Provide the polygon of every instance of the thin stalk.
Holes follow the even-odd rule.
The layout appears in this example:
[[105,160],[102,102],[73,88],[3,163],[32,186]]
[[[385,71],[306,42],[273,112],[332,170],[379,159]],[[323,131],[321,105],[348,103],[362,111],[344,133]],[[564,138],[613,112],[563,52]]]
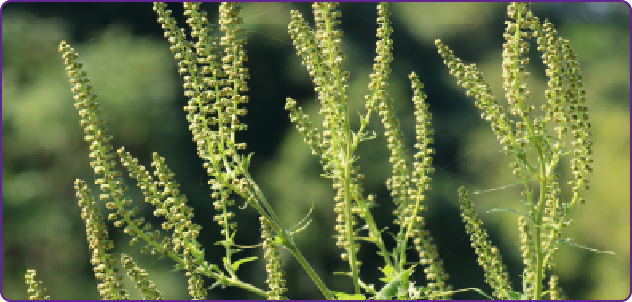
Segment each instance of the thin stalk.
[[[352,168],[351,155],[353,149],[352,142],[352,138],[349,121],[348,108],[345,99],[344,87],[339,68],[333,68],[334,79],[338,79],[337,83],[339,87],[336,87],[340,94],[340,99],[342,111],[337,113],[343,116],[344,137],[340,138],[345,140],[344,162],[338,162],[336,166],[343,168],[343,184],[345,204],[344,211],[346,226],[346,235],[349,245],[348,252],[349,262],[352,272],[353,283],[356,294],[360,294],[358,271],[354,236],[353,231],[353,223],[351,187],[351,172]],[[332,36],[328,34],[327,40],[329,51],[330,64],[335,67],[336,58],[334,56]],[[333,25],[329,17],[325,19],[326,33],[331,33]],[[332,147],[337,148],[336,135],[337,131],[332,131]],[[329,6],[325,3],[325,15],[330,15]],[[335,127],[334,123],[331,127]],[[343,153],[343,150],[338,151]]]
[[546,172],[546,167],[543,156],[541,146],[537,146],[538,154],[540,161],[541,176],[540,187],[540,199],[538,204],[537,215],[535,223],[535,234],[534,239],[536,251],[536,282],[534,286],[535,291],[534,296],[534,300],[541,300],[542,294],[542,285],[544,274],[544,266],[543,268],[544,254],[542,248],[541,236],[542,232],[542,225],[544,210],[546,187],[547,183]]
[[326,286],[306,260],[295,245],[293,241],[286,234],[282,234],[282,239],[285,244],[284,245],[297,260],[305,270],[316,285],[323,294],[327,300],[333,300],[334,298],[329,291]]
[[[272,208],[266,200],[263,194],[259,189],[258,186],[254,186],[255,194],[260,198],[261,203],[251,200],[249,202],[260,214],[271,221],[271,225],[277,235],[281,240],[283,246],[290,251],[305,270],[319,289],[324,295],[326,299],[331,300],[333,299],[329,290],[317,274],[297,248],[290,234],[286,233],[279,219],[276,215]],[[246,171],[244,175],[250,182],[254,184],[254,182],[250,176]],[[262,204],[269,212],[269,213],[260,205]]]

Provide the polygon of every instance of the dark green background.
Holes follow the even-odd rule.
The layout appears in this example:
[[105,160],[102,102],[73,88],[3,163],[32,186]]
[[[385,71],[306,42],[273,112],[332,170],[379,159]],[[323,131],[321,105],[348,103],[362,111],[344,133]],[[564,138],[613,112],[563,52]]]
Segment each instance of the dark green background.
[[[148,167],[151,153],[157,150],[175,174],[196,213],[194,221],[204,227],[201,236],[208,262],[220,264],[224,248],[213,244],[219,235],[201,161],[196,155],[182,108],[187,103],[182,94],[182,82],[150,3],[6,3],[2,11],[2,295],[7,299],[26,299],[25,271],[34,268],[54,299],[99,299],[73,183],[77,177],[93,184],[94,177],[88,161],[88,146],[83,140],[58,44],[65,39],[80,55],[101,103],[115,150],[123,146]],[[477,63],[498,98],[502,100],[501,59],[506,3],[392,3],[394,54],[389,92],[394,101],[411,150],[414,132],[409,74],[415,70],[426,87],[435,130],[435,173],[425,215],[455,289],[474,287],[490,292],[459,217],[457,187],[466,186],[470,191],[496,188],[513,183],[506,156],[501,156],[499,144],[465,92],[448,73],[433,43],[438,37],[467,63]],[[629,8],[625,3],[536,3],[531,7],[538,18],[550,18],[563,38],[569,39],[582,67],[595,149],[591,191],[586,194],[587,203],[574,211],[574,221],[563,235],[590,247],[617,252],[614,256],[564,246],[557,256],[555,272],[569,299],[624,299],[630,293],[629,98],[630,69]],[[333,191],[330,180],[320,178],[321,169],[283,110],[286,97],[296,98],[307,113],[316,116],[315,94],[307,72],[296,55],[287,31],[290,9],[298,9],[313,24],[309,3],[246,3],[241,14],[249,31],[247,45],[251,75],[247,122],[250,129],[238,137],[255,153],[251,168],[255,179],[288,228],[298,222],[315,202],[312,225],[295,236],[301,251],[332,290],[350,291],[350,278],[331,274],[348,269],[334,243]],[[352,125],[357,129],[357,112],[362,112],[375,49],[376,3],[342,3],[343,50],[346,55],[345,68],[350,71]],[[522,261],[520,257],[516,214],[484,214],[493,207],[520,208],[518,187],[513,187],[471,197],[495,245],[499,246],[516,289],[521,288]],[[391,170],[378,116],[373,115],[370,129],[379,133],[377,138],[361,145],[359,153],[366,192],[378,195],[379,208],[373,209],[380,228],[390,225],[392,206],[384,184]],[[172,262],[143,255],[126,243],[130,239],[118,229],[110,228],[117,252],[131,253],[169,299],[189,299],[183,272],[170,273]],[[294,259],[284,253],[290,299],[323,298],[310,279]],[[238,211],[238,245],[259,243],[259,225],[255,211],[250,208]],[[535,102],[542,102],[546,81],[543,65],[532,43],[529,85]],[[372,246],[363,245],[361,279],[381,288],[377,267],[383,265]],[[265,276],[262,261],[243,265],[239,276],[263,289]],[[259,298],[239,289],[212,290],[208,299]],[[144,216],[151,217],[152,208],[143,202],[134,182],[127,180],[131,195]],[[217,3],[204,3],[212,22],[217,22]],[[482,299],[477,293],[454,294],[455,299]],[[181,4],[169,4],[184,27]],[[260,250],[250,250],[237,255],[262,257]],[[424,285],[423,273],[417,272],[413,279]],[[139,298],[137,291],[127,282],[133,298]],[[567,178],[568,160],[564,160],[561,166]]]

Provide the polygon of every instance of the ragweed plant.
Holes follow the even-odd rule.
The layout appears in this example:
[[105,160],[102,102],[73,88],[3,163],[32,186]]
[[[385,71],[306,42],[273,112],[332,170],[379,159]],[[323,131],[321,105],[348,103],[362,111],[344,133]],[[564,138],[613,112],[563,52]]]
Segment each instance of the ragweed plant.
[[[342,32],[335,30],[340,14],[335,3],[314,3],[315,29],[310,29],[300,12],[293,11],[289,31],[297,51],[313,80],[321,107],[319,113],[323,115],[322,130],[315,128],[293,99],[287,98],[286,107],[291,113],[291,118],[311,148],[313,154],[319,156],[326,177],[331,178],[336,192],[334,211],[337,215],[337,246],[343,249],[341,259],[348,262],[355,295],[361,295],[361,286],[370,292],[358,276],[361,263],[357,258],[361,240],[376,244],[384,261],[385,282],[396,281],[376,294],[378,298],[396,297],[401,298],[407,297],[408,282],[401,280],[402,274],[407,275],[414,268],[406,260],[405,251],[411,239],[419,255],[420,264],[429,266],[425,270],[427,280],[431,281],[424,293],[429,299],[449,290],[438,254],[430,236],[423,228],[422,205],[425,190],[430,190],[431,156],[434,150],[427,145],[432,143],[430,115],[424,101],[426,96],[421,90],[423,86],[413,71],[410,76],[414,93],[415,114],[417,118],[417,147],[416,162],[410,163],[399,122],[393,113],[392,102],[386,91],[392,58],[391,22],[387,3],[378,4],[378,22],[376,55],[369,88],[373,94],[365,96],[367,113],[361,116],[361,126],[355,133],[350,126],[347,94],[349,73],[340,67],[345,57],[340,51]],[[396,250],[387,252],[382,236],[369,210],[375,203],[375,196],[364,196],[361,181],[364,176],[359,173],[360,167],[354,164],[358,158],[354,154],[360,143],[375,136],[365,130],[373,111],[377,111],[382,119],[391,154],[389,161],[393,167],[393,175],[387,182],[397,208],[394,221],[399,227]],[[358,234],[363,230],[368,230],[368,236],[362,237]]]
[[[562,231],[571,221],[569,214],[574,207],[583,203],[582,192],[590,188],[587,176],[591,171],[592,156],[591,128],[579,64],[568,40],[562,39],[549,21],[542,22],[531,12],[529,3],[511,3],[506,12],[511,21],[506,21],[507,28],[504,37],[507,42],[503,44],[503,86],[509,109],[505,109],[497,100],[475,64],[465,65],[439,40],[435,41],[439,52],[458,84],[467,89],[467,95],[476,97],[475,105],[481,110],[481,118],[489,122],[506,155],[512,156],[516,160],[509,165],[516,179],[524,188],[521,194],[527,208],[526,212],[509,209],[492,209],[514,212],[522,216],[518,218],[524,267],[523,280],[523,293],[512,293],[506,270],[502,264],[498,249],[487,240],[487,233],[481,228],[482,222],[477,218],[466,188],[460,187],[459,192],[463,220],[467,225],[467,231],[479,257],[479,263],[486,270],[486,281],[493,288],[495,298],[541,299],[544,295],[543,284],[547,271],[554,266],[553,258],[561,245],[566,244],[586,248],[561,237]],[[528,52],[530,39],[536,40],[549,79],[548,88],[545,92],[546,104],[541,105],[539,115],[535,105],[527,103],[532,93],[522,81],[531,75],[525,68],[530,59],[525,57]],[[569,156],[573,179],[569,181],[570,199],[563,198],[558,165],[562,157]],[[550,284],[551,299],[557,296],[556,277],[551,275]],[[528,181],[537,181],[538,186],[531,186]],[[568,148],[568,139],[573,149]]]
[[[63,40],[60,45],[86,140],[89,144],[91,163],[100,191],[98,198],[108,209],[107,219],[130,236],[129,245],[143,244],[141,252],[172,259],[177,270],[183,270],[188,280],[188,292],[193,299],[207,299],[208,291],[216,287],[238,287],[269,299],[284,299],[287,288],[280,250],[285,249],[297,260],[326,299],[445,299],[457,292],[473,290],[490,297],[478,288],[452,290],[441,258],[422,214],[427,209],[424,203],[432,181],[433,128],[424,88],[415,72],[409,73],[416,119],[414,154],[408,151],[403,131],[387,89],[392,59],[392,28],[388,3],[378,4],[376,53],[359,128],[355,129],[350,122],[349,73],[342,67],[346,57],[341,52],[342,32],[336,29],[341,15],[336,3],[313,3],[315,28],[311,28],[300,12],[292,11],[288,32],[315,86],[323,120],[320,127],[314,125],[294,99],[287,97],[285,107],[292,121],[322,165],[323,177],[331,179],[335,193],[333,210],[336,215],[336,244],[341,250],[340,259],[347,264],[353,292],[345,293],[330,290],[300,251],[293,236],[310,225],[309,214],[295,227],[286,228],[249,172],[250,155],[242,154],[247,145],[236,140],[236,132],[248,129],[241,119],[246,113],[249,72],[239,4],[222,2],[219,9],[220,38],[215,35],[205,12],[199,9],[200,3],[184,3],[184,13],[191,32],[179,27],[164,3],[154,3],[154,8],[184,81],[184,95],[190,100],[184,108],[197,152],[207,171],[215,213],[213,220],[218,224],[225,255],[221,264],[209,264],[198,240],[202,227],[192,222],[194,213],[164,158],[154,152],[150,171],[121,146],[115,153],[89,79],[72,47]],[[570,223],[569,214],[574,206],[583,202],[581,193],[589,188],[586,176],[591,170],[590,128],[579,66],[568,42],[560,38],[549,22],[541,24],[524,3],[511,3],[509,7],[503,66],[504,87],[510,108],[508,115],[496,99],[474,64],[466,66],[439,40],[435,42],[452,75],[477,99],[476,104],[504,147],[504,151],[517,159],[510,166],[524,190],[526,212],[510,209],[499,209],[522,214],[518,219],[524,261],[523,292],[513,291],[498,249],[491,244],[466,190],[459,188],[462,215],[494,299],[542,299],[546,293],[552,300],[560,296],[557,276],[550,276],[548,292],[543,289],[547,270],[554,265],[552,257],[562,244],[577,245],[561,237],[561,230]],[[129,293],[122,285],[123,276],[115,265],[120,262],[144,299],[163,299],[163,294],[129,255],[111,253],[113,244],[93,193],[85,181],[77,179],[75,188],[84,221],[99,294],[105,299],[129,299]],[[364,193],[357,153],[361,143],[377,136],[367,130],[374,112],[381,118],[393,173],[386,183],[393,201],[394,247],[389,248],[371,211],[382,198]],[[534,116],[536,106],[525,103],[530,93],[521,81],[528,76],[525,67],[528,38],[536,38],[550,79],[542,116]],[[138,215],[138,207],[132,208],[116,157],[141,189],[146,201],[155,208],[153,216],[166,218],[158,230]],[[238,257],[236,253],[249,248],[262,248],[267,276],[265,290],[241,280],[237,272],[242,264],[255,261],[257,257]],[[359,249],[369,244],[375,245],[382,260],[383,286],[378,288],[361,280]],[[258,212],[262,243],[252,246],[238,245],[236,213],[249,207]],[[569,182],[572,197],[564,201],[557,171],[560,158],[570,155],[573,180]],[[34,281],[35,271],[29,270],[26,275],[30,299],[45,299],[41,283]],[[427,284],[418,286],[410,278],[420,270]],[[210,287],[203,286],[206,277],[215,281]],[[568,138],[575,149],[566,150]],[[540,186],[532,187],[528,181],[537,181]],[[239,210],[236,201],[244,201]]]

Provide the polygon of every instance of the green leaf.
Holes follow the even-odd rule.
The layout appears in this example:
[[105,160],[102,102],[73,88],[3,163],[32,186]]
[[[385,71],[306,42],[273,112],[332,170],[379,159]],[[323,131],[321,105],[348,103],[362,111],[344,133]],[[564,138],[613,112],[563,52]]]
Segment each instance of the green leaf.
[[398,292],[398,297],[400,297],[400,295],[406,295],[406,292],[409,288],[409,276],[414,266],[404,272],[404,274],[402,274],[401,281]]
[[225,288],[228,283],[229,285],[228,280],[224,275],[220,275],[222,276],[211,286],[206,288],[209,290],[209,291],[218,286],[221,286],[222,289],[226,289]]
[[221,270],[218,265],[212,264],[209,265],[209,266],[211,270],[215,272],[216,273],[221,274]]
[[383,268],[378,268],[382,271],[385,276],[384,278],[380,278],[379,280],[380,280],[387,283],[391,281],[392,279],[392,277],[391,276],[394,270],[392,266],[388,265],[387,265]]
[[226,270],[231,270],[228,268],[232,268],[232,267],[227,258],[228,257],[223,257],[223,260],[224,266]]
[[252,156],[255,153],[252,153],[247,156],[248,157],[242,156],[242,168],[244,171],[244,173],[248,169],[250,164],[250,160]]
[[253,256],[251,257],[250,257],[242,259],[236,261],[232,266],[233,271],[236,272],[241,264],[248,262],[254,261],[255,260],[259,258],[257,256]]
[[369,294],[371,294],[375,295],[376,293],[374,289],[373,290],[373,285],[369,285],[365,284],[362,280],[358,279],[359,286]]
[[[492,300],[496,300],[494,298],[488,295],[483,291],[480,289],[476,288],[472,288],[470,289],[476,291],[480,294],[484,296],[488,299]],[[511,297],[511,294],[510,295]]]
[[579,248],[588,250],[596,253],[615,254],[617,254],[615,252],[611,251],[603,251],[578,244],[570,241],[570,238],[565,239],[556,241],[559,243],[557,244],[563,244],[573,246]]
[[[377,294],[376,297],[377,300],[387,300],[393,297],[397,296],[398,291],[401,286],[406,290],[408,289],[408,278],[415,266],[412,267],[402,272],[390,280]],[[393,270],[393,268],[387,265],[384,269],[381,269],[383,273],[385,273],[386,277],[379,279],[383,281],[391,279],[390,274]]]
[[329,292],[336,296],[336,300],[366,300],[366,298],[364,295],[360,294],[348,294],[343,292],[339,292],[331,291]]
[[512,300],[521,300],[522,296],[522,293],[512,291],[510,292],[509,293],[509,299]]
[[531,214],[529,213],[524,212],[515,210],[516,209],[508,209],[494,208],[487,211],[486,212],[486,213],[495,212],[510,212],[522,215],[524,215],[531,219]]
[[174,265],[174,269],[170,271],[173,272],[177,272],[181,270],[184,270],[184,265],[181,263],[177,263]]

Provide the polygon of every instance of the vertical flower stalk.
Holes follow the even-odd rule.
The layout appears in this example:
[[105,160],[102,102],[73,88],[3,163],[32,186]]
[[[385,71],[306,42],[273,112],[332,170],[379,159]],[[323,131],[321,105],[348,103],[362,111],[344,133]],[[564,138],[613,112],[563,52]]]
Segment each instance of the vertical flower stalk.
[[523,275],[523,280],[527,286],[526,291],[523,295],[527,294],[526,295],[531,298],[534,296],[534,290],[533,286],[536,282],[535,277],[536,275],[534,270],[536,261],[535,253],[533,249],[533,245],[534,241],[525,216],[520,216],[518,220],[520,236],[520,243],[521,241],[520,249],[522,253],[523,262],[524,266]]
[[508,299],[511,291],[511,285],[508,274],[497,247],[492,245],[488,239],[488,235],[485,229],[482,229],[483,222],[477,216],[474,210],[474,206],[468,196],[468,191],[463,187],[459,187],[459,200],[462,220],[466,223],[466,231],[470,236],[472,244],[478,256],[478,264],[484,268],[486,284],[489,284],[493,291],[493,296],[499,299]]
[[[376,34],[378,39],[376,43],[377,44],[373,67],[373,73],[369,76],[371,80],[368,87],[372,93],[371,95],[365,95],[367,114],[360,118],[361,123],[358,137],[353,144],[357,145],[362,137],[369,122],[369,119],[373,111],[384,112],[377,109],[382,107],[382,102],[387,98],[388,94],[386,90],[388,83],[387,81],[391,72],[390,65],[393,59],[392,52],[392,41],[390,37],[393,31],[390,18],[391,14],[388,7],[388,3],[381,2],[377,5],[378,17],[377,19],[378,27]],[[401,270],[403,267],[395,265],[387,252],[381,235],[371,215],[365,215],[364,218],[369,229],[369,233],[370,237],[380,250],[381,254],[385,260],[386,266]],[[360,204],[361,208],[365,209],[364,212],[369,212],[369,210],[374,204],[375,196],[371,195],[367,199],[372,203]],[[399,263],[403,264],[404,260]]]
[[340,22],[341,12],[337,9],[337,3],[313,3],[313,7],[316,31],[310,29],[300,13],[296,11],[291,11],[291,21],[288,28],[297,50],[297,54],[301,56],[315,85],[321,107],[320,114],[324,116],[322,134],[317,136],[312,129],[310,124],[305,123],[307,116],[296,109],[294,100],[288,98],[285,108],[292,111],[292,119],[301,122],[297,125],[298,131],[307,133],[306,140],[312,148],[312,152],[321,156],[321,163],[328,178],[332,178],[334,187],[337,191],[335,202],[337,241],[337,245],[346,251],[340,257],[349,263],[355,293],[360,294],[358,273],[361,262],[357,260],[359,246],[356,232],[354,228],[358,223],[357,215],[364,212],[354,201],[362,190],[357,178],[358,169],[352,165],[355,160],[353,156],[354,146],[348,115],[348,86],[349,72],[343,70],[341,65],[345,58],[340,51],[342,32],[334,29]]
[[549,281],[550,292],[550,296],[551,300],[560,300],[562,299],[566,300],[566,299],[561,297],[560,289],[558,287],[558,278],[556,275],[552,275]]
[[29,296],[29,300],[50,300],[50,296],[44,296],[46,289],[42,285],[42,281],[35,281],[36,271],[34,270],[27,270],[25,277],[26,284],[29,286],[27,293]]
[[287,291],[285,284],[284,273],[281,268],[282,264],[279,244],[275,241],[274,234],[269,221],[264,216],[260,216],[261,227],[264,251],[264,257],[266,261],[266,266],[267,278],[266,282],[270,290],[266,292],[268,300],[279,300],[283,299],[282,294]]
[[449,298],[450,294],[444,294],[451,291],[451,286],[447,285],[448,276],[443,269],[443,262],[440,258],[436,247],[431,236],[425,228],[425,223],[420,213],[427,209],[421,204],[425,199],[427,190],[432,189],[430,176],[434,171],[431,154],[434,154],[434,149],[428,146],[434,142],[431,115],[428,111],[428,106],[425,102],[426,96],[422,90],[424,86],[419,80],[414,71],[410,76],[413,92],[413,101],[416,119],[416,142],[414,146],[417,150],[414,159],[410,181],[414,186],[413,194],[410,194],[408,207],[400,209],[400,221],[404,221],[406,226],[404,239],[414,238],[413,243],[420,259],[420,264],[429,266],[424,271],[429,282],[428,287],[431,291],[428,295],[430,299],[439,298]]
[[106,252],[114,248],[113,241],[108,239],[108,234],[106,226],[94,199],[91,195],[91,191],[83,180],[76,180],[75,184],[75,188],[77,195],[80,199],[79,204],[82,208],[82,217],[86,224],[86,230],[89,246],[91,253],[91,263],[94,267],[95,278],[100,282],[97,287],[101,296],[105,299],[112,300],[129,300],[129,293],[123,288],[121,283],[122,277],[114,267],[118,261],[118,255]]
[[123,254],[121,256],[121,260],[124,268],[128,270],[127,274],[130,278],[130,279],[136,283],[136,288],[140,289],[142,300],[164,300],[162,294],[156,287],[155,283],[148,279],[148,275],[146,271],[138,266],[129,255]]
[[[416,147],[415,161],[410,165],[406,144],[400,124],[393,111],[393,100],[389,98],[386,89],[388,85],[388,76],[390,72],[390,63],[393,59],[392,52],[392,41],[390,37],[392,30],[389,11],[387,3],[381,3],[377,5],[379,27],[376,34],[378,38],[374,68],[369,88],[374,94],[365,96],[368,113],[362,121],[360,133],[368,121],[369,114],[375,108],[382,120],[385,130],[384,134],[388,142],[387,146],[390,152],[389,162],[393,165],[393,176],[388,179],[387,184],[397,208],[393,213],[395,217],[394,223],[400,227],[397,237],[397,245],[393,254],[397,261],[394,273],[405,272],[406,254],[409,239],[413,239],[413,244],[420,256],[420,264],[428,266],[424,271],[429,282],[425,293],[428,298],[450,297],[444,293],[449,292],[450,288],[445,282],[447,278],[436,248],[428,231],[424,229],[424,220],[420,213],[426,209],[422,204],[425,199],[425,191],[431,189],[430,179],[429,175],[435,170],[431,167],[434,150],[428,146],[433,143],[431,123],[431,116],[428,112],[428,106],[425,102],[426,96],[422,91],[423,85],[413,71],[410,76],[413,92],[413,101],[416,119]],[[367,221],[369,225],[374,225],[371,221]]]
[[[86,72],[81,70],[83,64],[75,62],[79,57],[67,43],[62,40],[58,50],[63,53],[68,77],[74,94],[75,106],[79,111],[81,118],[80,123],[85,133],[84,139],[90,144],[90,156],[93,160],[90,164],[96,175],[95,184],[99,185],[102,192],[99,196],[99,200],[106,203],[106,207],[111,210],[118,209],[128,224],[132,224],[132,219],[138,212],[138,208],[131,211],[123,208],[131,203],[130,198],[123,198],[123,194],[127,189],[121,177],[121,172],[115,169],[116,163],[112,145],[108,142],[113,138],[106,133],[105,120],[100,117],[100,110],[96,95],[92,95],[92,86]],[[86,223],[87,236],[92,254],[91,262],[94,266],[95,275],[101,282],[98,287],[101,296],[105,299],[128,299],[129,295],[119,282],[122,278],[114,267],[117,261],[117,255],[106,252],[114,247],[107,235],[107,230],[89,189],[83,180],[76,180],[75,185],[76,194],[80,199],[79,204],[82,208],[82,217]],[[138,222],[143,219],[138,219],[133,222]]]

